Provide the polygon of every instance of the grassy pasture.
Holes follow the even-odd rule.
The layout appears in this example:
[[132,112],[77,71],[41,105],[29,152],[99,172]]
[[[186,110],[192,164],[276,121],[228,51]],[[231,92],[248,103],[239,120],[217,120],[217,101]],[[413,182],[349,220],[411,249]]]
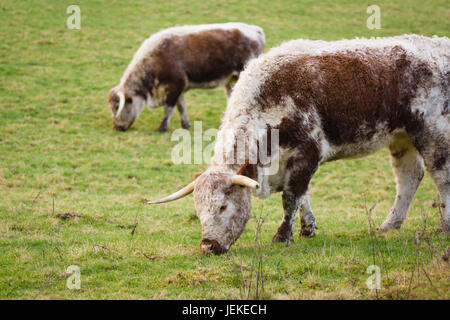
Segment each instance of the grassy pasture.
[[[450,244],[449,237],[438,231],[440,213],[432,205],[438,194],[428,174],[422,182],[402,229],[385,234],[371,234],[367,209],[377,202],[371,214],[375,227],[382,222],[394,201],[395,186],[386,150],[366,158],[329,163],[320,168],[311,185],[311,202],[320,229],[314,239],[299,239],[287,245],[270,243],[282,217],[281,195],[276,193],[266,200],[253,199],[253,215],[240,239],[227,255],[206,257],[199,250],[201,231],[191,196],[174,203],[151,207],[145,205],[143,199],[160,197],[189,182],[205,165],[173,165],[170,159],[171,149],[170,133],[156,133],[163,110],[145,111],[130,130],[124,133],[113,131],[106,100],[109,89],[117,84],[131,57],[145,38],[159,29],[175,25],[240,21],[260,25],[266,30],[267,49],[287,40],[300,37],[330,40],[360,36],[385,36],[409,33],[446,36],[450,34],[450,6],[448,1],[376,1],[381,9],[381,30],[368,30],[366,25],[368,1],[206,1],[202,0],[182,1],[76,1],[81,9],[81,30],[66,29],[66,8],[74,1],[0,1],[0,299],[187,299],[256,298],[255,266],[262,255],[264,289],[257,297],[276,299],[305,299],[326,298],[363,299],[450,298],[450,266],[440,257]],[[186,96],[191,121],[203,121],[203,130],[218,127],[226,102],[222,89],[190,91]],[[366,288],[367,267],[373,263],[381,267],[381,289],[377,291]],[[81,270],[81,290],[68,290],[66,268],[77,264]],[[257,246],[254,242],[259,216],[265,216]],[[171,131],[180,126],[177,113],[172,120]],[[419,235],[427,216],[425,235]],[[250,294],[245,291],[251,285]]]

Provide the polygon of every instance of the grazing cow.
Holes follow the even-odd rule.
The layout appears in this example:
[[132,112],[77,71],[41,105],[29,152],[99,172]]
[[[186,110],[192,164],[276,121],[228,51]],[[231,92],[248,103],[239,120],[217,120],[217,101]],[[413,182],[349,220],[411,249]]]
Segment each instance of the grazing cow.
[[[450,232],[450,117],[449,104],[450,64],[450,40],[446,37],[428,37],[413,35],[385,38],[344,40],[331,42],[300,40],[290,41],[251,62],[241,75],[230,97],[217,139],[211,166],[193,182],[175,194],[155,202],[159,203],[177,199],[193,191],[195,205],[202,227],[201,250],[206,253],[222,253],[227,251],[240,235],[250,215],[251,190],[255,189],[255,194],[264,197],[273,192],[282,191],[284,217],[273,239],[274,243],[293,240],[293,228],[297,209],[302,210],[300,235],[313,237],[316,224],[307,196],[309,182],[320,164],[333,160],[365,156],[385,147],[389,148],[393,170],[396,178],[397,193],[394,205],[380,229],[384,231],[400,228],[415,193],[424,174],[424,162],[438,189],[444,205],[441,226],[444,231]],[[236,158],[235,151],[239,145],[257,140],[261,132],[271,135],[274,129],[278,129],[279,151],[268,150],[271,161],[279,161],[279,170],[273,175],[264,174],[264,167],[257,161],[242,167],[229,159]],[[250,143],[245,157],[254,158],[258,153],[258,143]]]
[[187,115],[184,94],[187,90],[195,88],[213,88],[224,84],[228,96],[240,73],[249,60],[258,56],[263,52],[265,41],[265,36],[262,28],[242,23],[226,23],[221,24],[202,25],[175,27],[163,30],[153,35],[144,42],[136,53],[121,79],[120,84],[112,89],[109,94],[109,102],[115,129],[125,131],[132,125],[146,104],[150,108],[155,108],[164,104],[164,117],[159,128],[160,132],[167,131],[172,114],[176,105],[181,115],[181,124],[183,128],[190,128],[189,120]]

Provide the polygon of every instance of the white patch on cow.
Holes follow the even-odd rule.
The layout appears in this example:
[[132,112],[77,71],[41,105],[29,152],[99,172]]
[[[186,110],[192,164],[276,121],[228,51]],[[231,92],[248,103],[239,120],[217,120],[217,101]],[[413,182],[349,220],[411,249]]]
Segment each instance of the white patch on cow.
[[334,158],[336,153],[336,150],[331,146],[329,142],[325,137],[326,136],[322,136],[318,141],[319,141],[321,154],[321,159],[320,164],[324,162],[328,159]]
[[[369,140],[364,139],[363,141],[331,147],[332,152],[329,152],[328,158],[324,158],[323,161],[327,161],[341,159],[354,158],[358,158],[366,156],[372,154],[385,147],[392,143],[394,136],[400,133],[404,133],[404,129],[399,129],[389,132],[386,123],[378,123],[376,126],[375,132],[371,139]],[[361,125],[360,131],[364,137],[365,130],[369,130],[366,125]]]
[[[450,114],[449,112],[445,118],[442,115],[443,110],[441,109],[445,104],[446,99],[448,99],[442,90],[444,89],[440,86],[436,86],[429,89],[421,88],[418,93],[418,95],[413,101],[411,107],[412,110],[421,114],[423,114],[424,118],[427,123],[429,128],[434,129],[441,134],[444,133],[446,141],[450,141],[450,130],[447,129],[450,121]],[[435,75],[433,81],[439,81]],[[450,73],[450,69],[446,72]],[[448,87],[447,90],[450,90]]]
[[279,190],[283,189],[286,180],[286,176],[288,173],[286,169],[286,165],[289,158],[294,154],[294,150],[284,148],[280,148],[277,154],[272,156],[272,161],[279,161],[279,169],[277,173],[272,175],[265,175],[262,167],[258,167],[258,182],[260,187],[254,191],[254,194],[260,198],[265,198],[269,197],[271,193],[277,192]]
[[147,103],[148,107],[152,109],[160,106],[163,105],[166,98],[167,85],[159,84],[155,83],[155,85],[152,89],[151,98],[148,94],[147,97]]

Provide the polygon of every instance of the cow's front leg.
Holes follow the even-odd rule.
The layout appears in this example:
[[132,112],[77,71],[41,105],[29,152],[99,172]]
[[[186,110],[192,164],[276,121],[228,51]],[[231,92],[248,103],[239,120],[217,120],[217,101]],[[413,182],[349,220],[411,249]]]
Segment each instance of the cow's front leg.
[[189,119],[187,115],[187,109],[183,93],[179,98],[177,104],[178,111],[180,112],[181,120],[181,124],[182,128],[187,129],[189,129],[190,125]]
[[[287,173],[288,180],[285,186],[282,197],[284,212],[284,218],[276,234],[273,238],[273,242],[285,242],[293,240],[293,229],[295,220],[296,212],[302,204],[306,213],[303,217],[306,232],[312,236],[315,233],[310,229],[314,230],[315,226],[315,220],[311,210],[307,196],[307,192],[310,180],[317,169],[319,161],[319,151],[317,148],[317,143],[313,140],[309,141],[305,141],[302,147],[306,150],[317,150],[313,152],[306,153],[302,152],[299,156],[290,158],[287,163],[288,168]],[[306,202],[304,201],[306,196]]]
[[186,86],[186,82],[185,78],[181,75],[173,76],[173,81],[170,85],[166,91],[166,97],[164,105],[164,117],[162,121],[158,130],[160,132],[164,132],[168,130],[171,117],[174,111],[174,107],[178,102],[183,93],[183,91]]
[[162,121],[158,130],[160,132],[165,132],[168,130],[171,117],[174,111],[174,106],[166,105],[164,107],[164,117]]
[[315,230],[318,229],[313,212],[310,205],[309,201],[309,197],[310,196],[306,195],[302,199],[300,211],[301,209],[301,230],[299,236],[300,237],[311,237],[315,236]]
[[284,191],[282,195],[283,206],[284,210],[284,216],[280,226],[279,227],[277,232],[271,241],[276,242],[286,242],[293,241],[293,232],[294,224],[296,216],[296,213],[300,205],[300,198],[293,193],[288,191]]

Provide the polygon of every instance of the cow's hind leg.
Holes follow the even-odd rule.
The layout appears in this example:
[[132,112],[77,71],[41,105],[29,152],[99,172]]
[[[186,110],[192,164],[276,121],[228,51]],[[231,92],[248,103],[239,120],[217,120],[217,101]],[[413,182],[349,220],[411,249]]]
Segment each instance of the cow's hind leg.
[[396,181],[396,197],[394,205],[386,219],[380,227],[379,230],[386,231],[393,229],[399,229],[406,217],[407,212],[418,187],[423,177],[424,173],[423,159],[407,137],[398,137],[389,147],[391,155],[391,162]]
[[189,129],[190,125],[189,119],[187,115],[187,109],[185,101],[184,96],[185,95],[181,94],[177,102],[177,107],[181,117],[181,124],[182,128],[187,129]]
[[316,223],[314,215],[311,207],[309,201],[309,199],[308,195],[305,195],[301,204],[301,230],[299,236],[302,237],[302,236],[307,237],[311,237],[315,236],[315,230],[318,229]]
[[440,193],[442,202],[441,217],[441,229],[446,232],[450,234],[450,179],[449,160],[447,157],[447,163],[446,170],[430,170],[431,175],[435,182]]
[[435,138],[432,143],[428,143],[422,152],[427,169],[432,177],[440,193],[442,202],[441,217],[441,227],[443,231],[450,233],[450,142],[450,132],[447,132],[440,135],[435,135]]
[[447,157],[447,166],[446,170],[435,170],[430,172],[437,186],[441,196],[442,201],[441,220],[441,229],[447,233],[450,233],[450,178],[449,161]]

